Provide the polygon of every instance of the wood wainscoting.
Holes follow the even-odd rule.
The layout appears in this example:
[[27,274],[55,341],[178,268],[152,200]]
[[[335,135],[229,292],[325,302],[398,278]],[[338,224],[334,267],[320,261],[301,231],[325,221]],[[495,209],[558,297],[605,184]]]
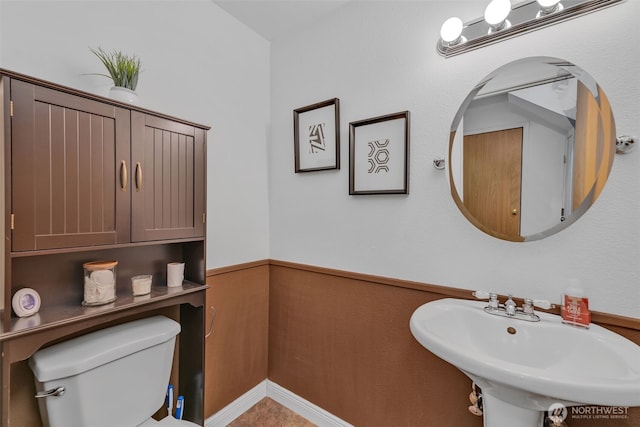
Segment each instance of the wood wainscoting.
[[407,426],[451,426],[482,427],[482,419],[468,412],[471,381],[455,368],[423,348],[413,337],[409,329],[409,319],[414,310],[424,303],[446,296],[438,293],[393,285],[393,281],[382,282],[366,276],[321,270],[272,261],[270,275],[269,379],[353,425],[370,427]]
[[[409,318],[415,309],[426,302],[445,297],[471,298],[471,291],[316,267],[274,260],[268,260],[209,272],[207,283],[211,286],[208,306],[214,304],[218,313],[213,335],[207,339],[206,358],[205,417],[212,415],[266,378],[355,426],[372,427],[409,427],[438,426],[481,427],[482,419],[467,412],[471,382],[466,376],[422,347],[409,332]],[[640,423],[640,408],[629,408],[625,418],[615,419],[568,418],[571,427],[637,427]],[[594,313],[593,320],[640,344],[640,320]]]
[[206,281],[208,286],[206,301],[207,310],[205,328],[209,328],[213,319],[213,328],[205,339],[205,418],[209,417],[217,412],[268,377],[269,260],[265,260],[208,271]]

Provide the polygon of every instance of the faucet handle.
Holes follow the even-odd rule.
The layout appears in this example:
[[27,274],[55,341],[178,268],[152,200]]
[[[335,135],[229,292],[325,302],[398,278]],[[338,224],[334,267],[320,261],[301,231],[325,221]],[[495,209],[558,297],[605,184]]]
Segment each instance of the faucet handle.
[[495,293],[480,290],[472,292],[474,293],[471,294],[478,299],[486,300],[487,298],[489,301],[489,305],[487,306],[496,310],[499,306],[498,295]]
[[524,299],[524,305],[523,303],[522,309],[525,314],[533,314],[534,312],[534,310],[533,299],[527,298]]
[[549,301],[545,300],[540,300],[525,298],[523,306],[523,312],[529,314],[534,314],[534,307],[545,309],[549,309],[554,307]]
[[490,293],[489,300],[489,307],[491,307],[493,309],[497,309],[499,306],[498,295],[495,293]]

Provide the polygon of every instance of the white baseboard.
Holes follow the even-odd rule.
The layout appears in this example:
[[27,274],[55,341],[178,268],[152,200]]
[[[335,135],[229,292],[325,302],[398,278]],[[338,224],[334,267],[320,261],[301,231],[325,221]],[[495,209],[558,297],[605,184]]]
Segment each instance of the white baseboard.
[[267,380],[264,380],[253,388],[210,417],[205,422],[205,427],[225,427],[239,416],[248,410],[262,399],[267,396]]
[[320,427],[354,427],[342,420],[334,415],[288,390],[273,382],[267,380],[267,396],[284,406],[295,412]]
[[205,427],[225,427],[235,419],[249,409],[263,398],[268,397],[300,415],[320,427],[353,427],[353,426],[314,404],[295,394],[275,383],[268,380],[265,380],[212,416],[205,420]]

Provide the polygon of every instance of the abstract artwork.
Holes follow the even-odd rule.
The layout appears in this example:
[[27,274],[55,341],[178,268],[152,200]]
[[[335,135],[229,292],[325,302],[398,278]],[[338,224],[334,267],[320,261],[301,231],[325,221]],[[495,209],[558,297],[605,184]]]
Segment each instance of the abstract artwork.
[[350,145],[350,183],[349,194],[353,195],[366,194],[408,194],[409,140],[409,111],[400,112],[358,121],[350,123],[349,141]]
[[294,110],[294,141],[295,173],[332,169],[339,169],[340,165],[339,158],[339,98],[335,98]]
[[309,150],[310,154],[314,154],[321,151],[325,151],[326,147],[325,134],[326,123],[319,123],[317,124],[313,124],[309,126],[308,138],[309,144]]

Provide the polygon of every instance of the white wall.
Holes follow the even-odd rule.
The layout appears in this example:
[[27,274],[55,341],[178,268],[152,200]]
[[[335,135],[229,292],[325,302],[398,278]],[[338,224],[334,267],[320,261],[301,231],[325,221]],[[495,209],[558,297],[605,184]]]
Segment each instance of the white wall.
[[[449,286],[488,289],[517,296],[549,299],[558,303],[561,291],[573,282],[589,291],[593,310],[640,318],[640,152],[616,157],[607,186],[593,207],[575,224],[551,238],[527,243],[509,243],[485,235],[464,219],[449,195],[446,171],[437,171],[431,166],[432,158],[446,154],[451,123],[460,103],[478,81],[502,64],[527,56],[553,56],[567,59],[588,71],[605,89],[614,110],[618,134],[640,134],[640,37],[634,19],[640,15],[640,1],[633,0],[552,27],[448,59],[436,55],[435,46],[442,21],[455,14],[467,22],[482,15],[486,1],[399,1],[351,2],[332,17],[292,37],[276,39],[272,44],[271,146],[269,152],[270,258]],[[411,111],[410,195],[404,196],[348,196],[348,122],[407,109]],[[335,97],[341,98],[341,170],[294,174],[292,109]]]
[[111,84],[109,79],[85,74],[105,72],[97,58],[89,51],[89,47],[121,50],[141,56],[143,70],[137,90],[143,107],[211,126],[208,136],[208,180],[207,269],[255,260],[268,258],[268,216],[266,144],[269,115],[269,43],[209,1],[2,1],[0,5],[0,67],[105,96]]

